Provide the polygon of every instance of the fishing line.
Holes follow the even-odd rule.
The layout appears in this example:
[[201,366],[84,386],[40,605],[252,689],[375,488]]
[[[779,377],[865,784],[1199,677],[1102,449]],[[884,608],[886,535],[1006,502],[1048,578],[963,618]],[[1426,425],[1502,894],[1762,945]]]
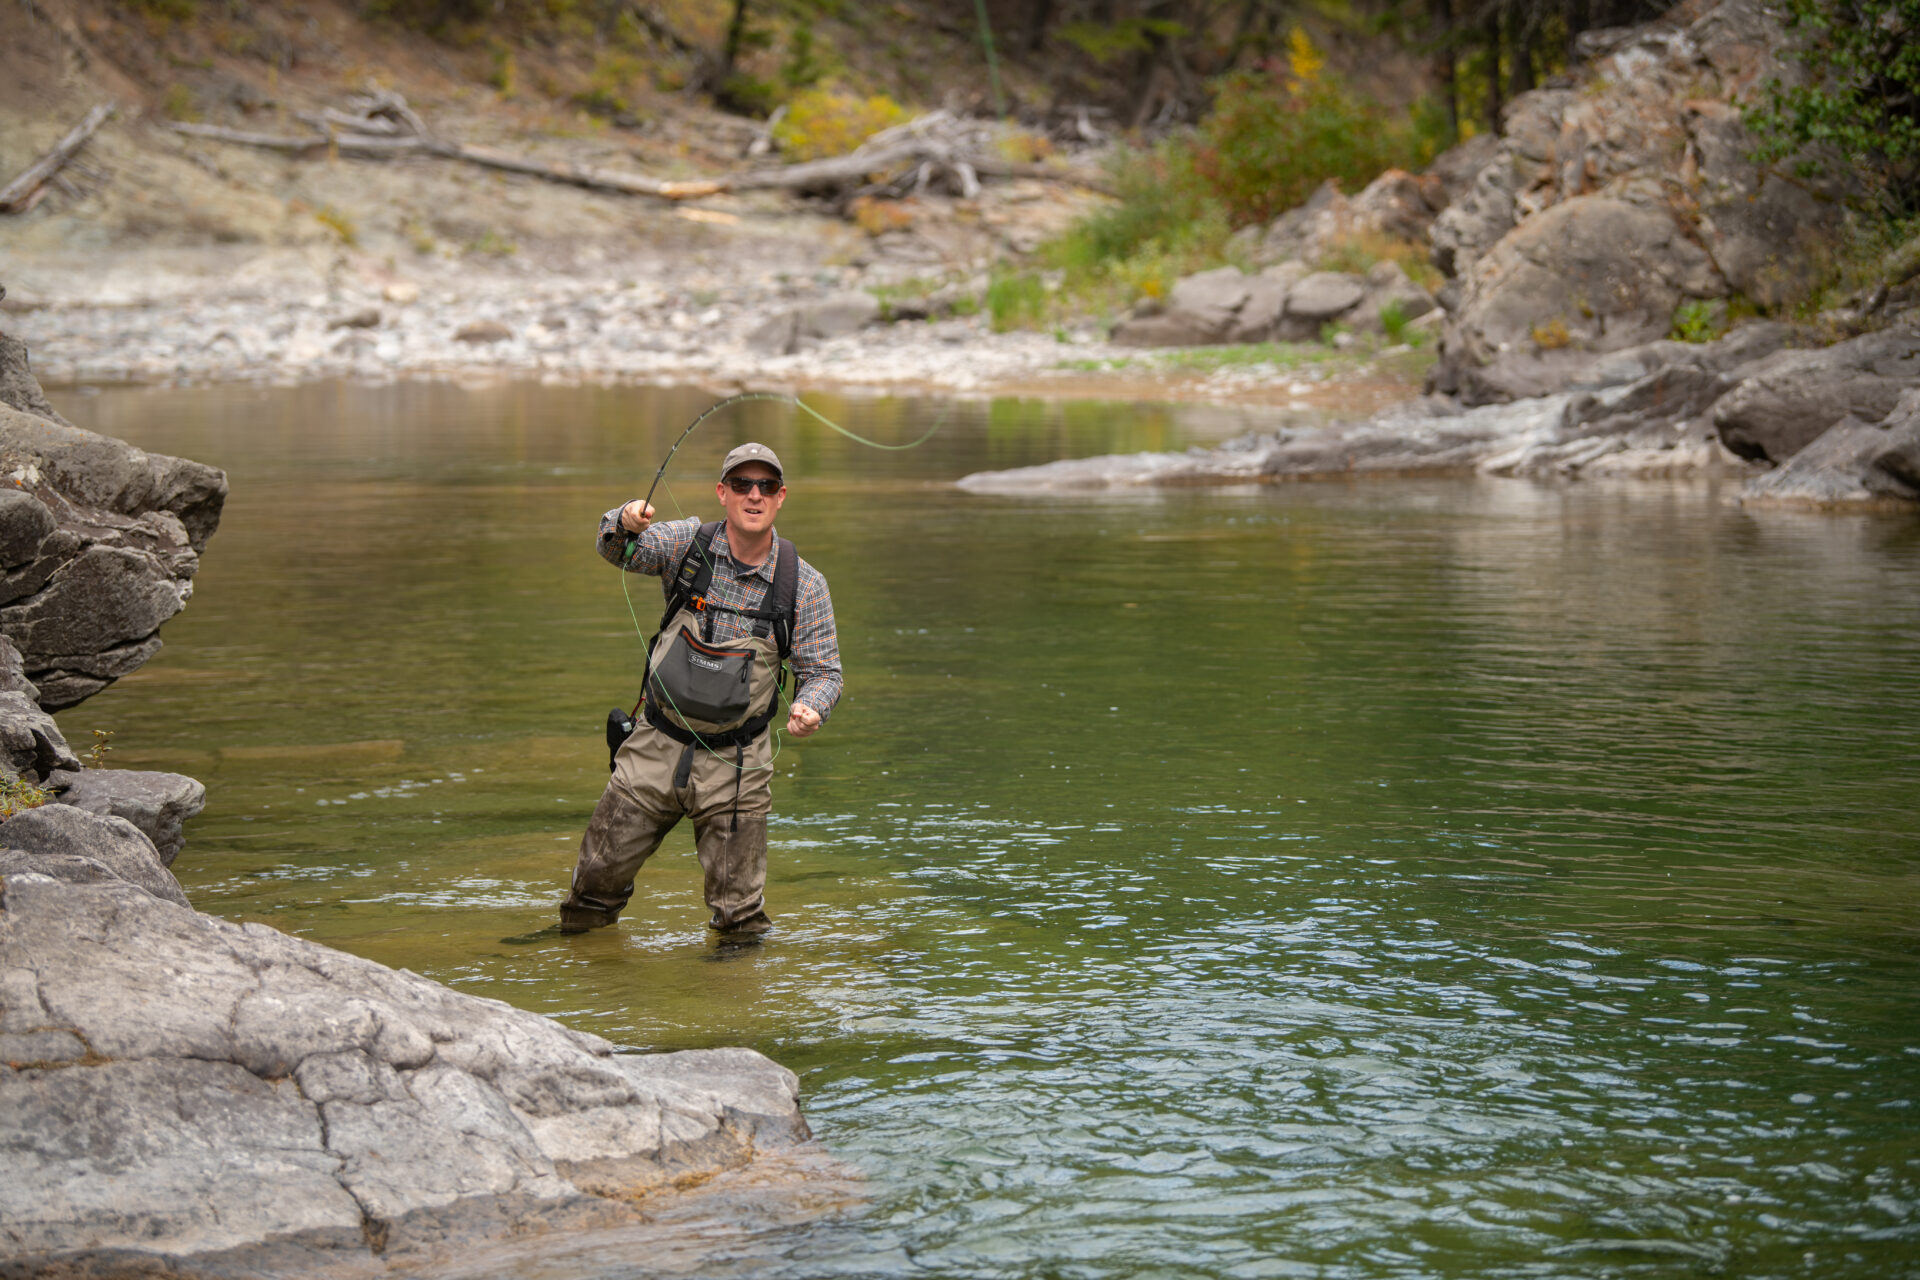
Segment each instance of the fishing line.
[[[746,402],[760,401],[789,404],[842,436],[871,448],[894,452],[911,450],[927,442],[944,424],[947,416],[944,410],[921,436],[906,444],[890,444],[870,439],[839,425],[794,395],[750,390],[724,398],[697,415],[678,436],[663,459],[642,502],[643,513],[652,507],[651,501],[680,445],[708,418],[723,409]],[[687,728],[699,746],[715,758],[744,773],[764,769],[771,771],[784,745],[784,735],[779,728],[770,728],[776,745],[766,766],[747,766],[736,764],[710,746],[698,732]],[[631,597],[628,575],[623,566],[621,581],[627,606],[646,653],[645,671],[651,672],[652,650]],[[640,535],[628,534],[627,557],[630,561]],[[686,718],[672,702],[671,693],[662,687],[669,704],[684,723]],[[667,496],[678,512],[685,513],[668,485]],[[692,547],[705,559],[707,554],[696,536]],[[777,669],[774,674],[776,691],[781,683]],[[715,567],[707,560],[709,573]],[[647,693],[643,682],[642,699]]]

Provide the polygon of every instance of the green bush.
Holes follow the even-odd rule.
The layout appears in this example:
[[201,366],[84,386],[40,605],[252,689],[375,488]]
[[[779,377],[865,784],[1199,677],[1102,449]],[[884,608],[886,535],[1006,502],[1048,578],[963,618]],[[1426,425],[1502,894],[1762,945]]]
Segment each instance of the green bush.
[[[1811,146],[1829,146],[1881,182],[1898,210],[1920,212],[1920,0],[1789,0],[1789,21],[1806,41],[1800,56],[1810,74],[1805,84],[1791,88],[1770,80],[1761,99],[1747,109],[1747,123],[1762,140],[1755,160],[1776,164]],[[1803,160],[1802,167],[1817,172],[1816,161]]]
[[1423,117],[1418,111],[1401,124],[1376,104],[1357,95],[1327,68],[1305,34],[1295,29],[1287,62],[1230,74],[1217,82],[1214,109],[1202,125],[1193,166],[1225,207],[1235,226],[1264,223],[1305,201],[1326,178],[1336,179],[1349,191],[1357,190],[1388,167],[1417,167],[1432,155],[1433,138],[1421,138]]
[[1171,139],[1150,150],[1121,151],[1109,172],[1117,200],[1079,221],[1045,250],[1050,263],[1077,277],[1145,252],[1181,252],[1199,239],[1224,238],[1224,210],[1194,168],[1191,145],[1184,139]]
[[994,331],[1002,332],[1015,328],[1029,328],[1037,326],[1046,314],[1047,294],[1044,282],[1037,274],[1030,272],[1011,272],[996,275],[991,279],[986,292],[986,304]]
[[907,121],[908,111],[885,94],[862,97],[825,87],[801,91],[790,101],[788,114],[774,128],[773,137],[788,160],[799,162],[850,153],[873,134]]

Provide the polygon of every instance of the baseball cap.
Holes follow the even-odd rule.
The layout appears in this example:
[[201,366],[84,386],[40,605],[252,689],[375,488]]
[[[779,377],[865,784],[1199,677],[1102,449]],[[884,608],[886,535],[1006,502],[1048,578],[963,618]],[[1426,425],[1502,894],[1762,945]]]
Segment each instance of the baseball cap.
[[777,455],[765,445],[755,442],[749,442],[737,446],[726,455],[720,472],[722,480],[735,468],[748,462],[760,462],[770,467],[784,479],[783,469]]

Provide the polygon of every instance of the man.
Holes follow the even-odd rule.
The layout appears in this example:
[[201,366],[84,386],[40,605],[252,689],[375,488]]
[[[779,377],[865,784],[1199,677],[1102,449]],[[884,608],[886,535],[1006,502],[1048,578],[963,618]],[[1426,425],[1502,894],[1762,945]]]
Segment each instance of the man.
[[793,739],[813,735],[830,715],[843,686],[831,601],[826,580],[775,533],[774,519],[787,497],[780,461],[767,446],[748,442],[726,455],[716,493],[725,521],[705,526],[696,518],[654,525],[651,505],[634,500],[602,517],[597,544],[600,556],[628,571],[661,576],[671,615],[651,648],[643,719],[615,752],[612,777],[583,835],[570,893],[560,908],[560,929],[572,933],[613,924],[632,894],[635,873],[683,815],[692,817],[712,929],[724,934],[759,934],[772,927],[764,907],[767,819],[771,804],[771,735],[781,657],[789,660],[797,684],[784,729]]

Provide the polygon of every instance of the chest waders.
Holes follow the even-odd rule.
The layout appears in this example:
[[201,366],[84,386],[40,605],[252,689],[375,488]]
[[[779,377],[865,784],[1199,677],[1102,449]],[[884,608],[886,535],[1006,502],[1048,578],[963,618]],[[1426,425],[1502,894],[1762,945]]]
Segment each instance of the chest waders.
[[[702,746],[718,754],[730,747],[735,751],[736,793],[732,827],[736,829],[745,747],[765,733],[776,716],[791,646],[799,556],[788,539],[775,538],[774,580],[759,609],[740,609],[714,603],[708,597],[713,571],[712,545],[725,522],[704,522],[673,572],[667,603],[657,633],[648,644],[638,711],[649,725],[685,747],[674,776],[675,788],[688,785],[694,751]],[[748,635],[725,641],[713,640],[713,614],[731,613],[753,621]],[[621,745],[638,725],[617,710],[608,717],[610,769]]]

